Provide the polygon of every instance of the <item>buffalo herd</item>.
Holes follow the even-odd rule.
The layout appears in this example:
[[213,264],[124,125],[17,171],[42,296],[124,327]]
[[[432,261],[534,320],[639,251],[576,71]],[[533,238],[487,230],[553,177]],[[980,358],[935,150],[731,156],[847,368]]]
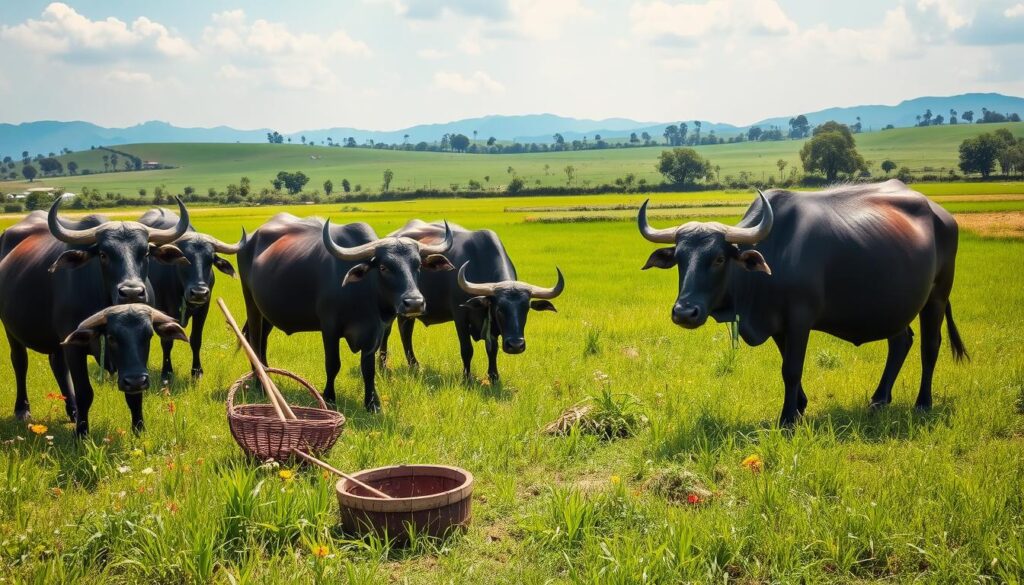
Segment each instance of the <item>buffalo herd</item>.
[[[468,230],[454,224],[413,221],[382,238],[366,223],[332,225],[329,221],[278,214],[233,245],[194,230],[185,205],[178,199],[178,214],[162,209],[149,210],[137,221],[118,221],[94,214],[76,221],[58,215],[60,199],[47,212],[34,211],[0,235],[0,317],[7,334],[16,387],[14,415],[23,420],[31,417],[26,386],[29,349],[47,355],[52,372],[79,435],[87,435],[93,394],[87,358],[93,357],[99,369],[114,373],[131,413],[133,431],[143,429],[142,396],[150,385],[147,363],[152,336],[159,336],[164,351],[160,382],[167,385],[174,374],[170,358],[173,340],[191,344],[193,379],[202,376],[201,343],[217,270],[234,278],[236,272],[225,256],[236,255],[246,314],[245,334],[261,360],[266,364],[268,339],[274,327],[288,333],[318,331],[323,339],[326,380],[322,396],[333,405],[341,339],[360,358],[365,408],[373,413],[382,407],[375,386],[377,362],[387,365],[387,343],[393,324],[397,324],[407,364],[418,367],[412,340],[416,319],[427,325],[454,322],[465,375],[470,380],[474,341],[484,341],[489,380],[498,381],[497,353],[519,354],[526,350],[525,326],[530,311],[556,311],[552,301],[566,288],[561,270],[550,288],[522,282],[499,236],[491,230]],[[691,222],[661,230],[648,224],[646,201],[638,212],[638,228],[644,239],[667,246],[654,251],[643,268],[678,268],[678,294],[670,312],[673,324],[697,329],[709,319],[734,323],[744,342],[755,347],[771,337],[781,354],[785,390],[780,425],[792,425],[807,408],[802,373],[810,330],[824,332],[855,344],[887,339],[888,355],[871,407],[889,404],[894,383],[913,343],[912,320],[920,321],[922,375],[916,406],[928,410],[944,319],[955,359],[967,357],[950,305],[958,240],[957,223],[945,210],[897,180],[884,183],[841,186],[813,193],[772,190],[759,195],[736,227],[714,222]]]

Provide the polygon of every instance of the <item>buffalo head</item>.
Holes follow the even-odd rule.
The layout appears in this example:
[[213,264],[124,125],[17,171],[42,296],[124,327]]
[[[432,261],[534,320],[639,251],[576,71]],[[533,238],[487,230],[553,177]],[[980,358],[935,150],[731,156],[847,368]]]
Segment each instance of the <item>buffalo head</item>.
[[178,277],[183,287],[185,300],[189,305],[200,306],[209,302],[213,283],[213,268],[231,277],[236,276],[232,264],[217,254],[231,255],[237,254],[246,237],[243,229],[242,240],[236,244],[227,244],[209,235],[190,231],[176,240],[174,244],[182,253],[187,262],[180,263],[177,268]]
[[[474,296],[464,303],[464,307],[489,311],[500,332],[503,352],[510,354],[518,354],[525,351],[526,345],[524,334],[527,317],[530,309],[541,311],[557,311],[550,300],[559,296],[564,291],[564,277],[556,266],[557,282],[553,288],[545,288],[523,282],[512,280],[488,283],[474,283],[467,280],[465,274],[469,262],[465,262],[460,268],[458,275],[458,284],[463,291]],[[489,334],[484,330],[483,335]]]
[[77,345],[92,346],[94,341],[100,341],[108,355],[108,359],[118,374],[118,388],[127,394],[138,394],[149,387],[149,379],[147,367],[151,338],[154,333],[166,339],[189,341],[185,331],[173,318],[145,304],[135,303],[109,307],[86,319],[62,343],[66,345]]
[[687,328],[697,328],[705,323],[710,313],[718,307],[727,293],[730,274],[733,269],[762,272],[770,275],[771,271],[763,256],[754,249],[740,250],[739,244],[753,245],[767,237],[772,228],[774,217],[771,206],[764,194],[759,192],[760,216],[757,225],[750,227],[727,226],[716,222],[689,222],[677,227],[656,229],[648,224],[646,212],[648,200],[641,206],[638,217],[639,230],[646,239],[655,243],[673,244],[652,253],[643,268],[645,270],[652,267],[667,269],[677,266],[679,275],[679,293],[672,309],[672,322]]
[[151,254],[160,261],[169,264],[188,262],[177,247],[168,244],[187,232],[189,222],[188,210],[178,198],[181,215],[178,224],[169,229],[158,229],[133,221],[108,221],[96,226],[85,229],[74,229],[66,225],[57,214],[61,200],[57,199],[49,209],[48,224],[51,233],[55,238],[72,246],[58,257],[50,268],[51,272],[65,268],[77,268],[84,265],[94,258],[98,259],[111,304],[149,302],[146,283],[148,275],[148,259]]
[[453,238],[450,228],[445,223],[445,238],[440,244],[425,244],[407,237],[387,237],[350,248],[340,246],[334,242],[330,235],[330,222],[326,221],[323,230],[323,243],[331,254],[340,260],[357,263],[347,271],[342,283],[342,287],[369,278],[376,278],[377,289],[381,305],[395,314],[410,317],[418,316],[426,310],[425,301],[418,287],[420,270],[434,271],[449,270],[455,268],[444,255],[451,247]]

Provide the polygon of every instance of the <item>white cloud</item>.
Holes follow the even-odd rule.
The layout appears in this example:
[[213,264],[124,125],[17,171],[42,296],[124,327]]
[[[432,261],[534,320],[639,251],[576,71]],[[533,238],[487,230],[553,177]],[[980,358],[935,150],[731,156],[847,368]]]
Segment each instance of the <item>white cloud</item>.
[[366,57],[372,54],[370,49],[364,42],[354,39],[341,29],[325,36],[304,32],[293,33],[287,25],[260,19],[249,22],[243,10],[232,10],[214,14],[211,19],[213,24],[205,28],[202,35],[204,52],[212,58],[225,57],[231,61],[219,67],[218,76],[227,79],[256,79],[287,89],[335,89],[338,81],[334,68],[339,57]]
[[107,73],[104,77],[105,80],[118,83],[131,84],[149,84],[153,81],[152,76],[148,73],[123,70],[114,70]]
[[476,94],[485,93],[497,94],[505,92],[505,87],[483,71],[477,71],[468,76],[455,72],[440,71],[434,74],[433,84],[436,89],[447,90],[462,94]]
[[961,12],[956,2],[952,0],[918,0],[916,7],[919,12],[924,13],[932,12],[938,16],[949,30],[956,30],[970,24],[970,18]]
[[422,59],[431,60],[436,60],[443,59],[449,56],[448,52],[432,48],[425,48],[417,51],[417,56]]
[[94,21],[80,14],[67,4],[54,1],[45,8],[39,20],[29,19],[18,25],[0,27],[0,37],[40,55],[54,55],[70,60],[111,61],[142,57],[156,57],[170,59],[194,57],[197,53],[187,40],[171,33],[168,28],[145,17],[139,17],[130,24],[113,17]]
[[656,0],[649,2],[635,2],[630,11],[633,32],[639,36],[657,41],[696,42],[710,35],[720,35],[728,33],[747,33],[777,35],[791,34],[797,31],[796,24],[789,18],[775,0],[711,0],[702,4],[686,4],[672,3],[662,0]]
[[667,58],[661,59],[659,63],[664,70],[672,72],[690,72],[699,68],[701,64],[698,59],[690,57],[671,57]]
[[834,29],[821,25],[809,29],[801,34],[797,43],[802,50],[823,52],[833,58],[845,61],[857,60],[875,63],[881,63],[897,58],[903,58],[921,55],[922,50],[920,39],[904,8],[900,7],[887,12],[879,27],[860,29],[840,28]]
[[1007,18],[1018,18],[1024,16],[1024,3],[1019,3],[1004,10],[1003,14]]
[[594,13],[583,5],[582,0],[510,0],[510,8],[515,21],[515,31],[528,37],[540,39],[552,39],[558,37],[565,26],[579,19],[592,17]]

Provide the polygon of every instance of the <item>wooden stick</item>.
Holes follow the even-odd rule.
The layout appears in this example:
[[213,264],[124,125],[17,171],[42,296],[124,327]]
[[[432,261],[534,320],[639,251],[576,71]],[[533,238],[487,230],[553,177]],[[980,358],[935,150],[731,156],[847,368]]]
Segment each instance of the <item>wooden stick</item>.
[[296,416],[274,383],[267,374],[261,362],[241,331],[227,307],[222,298],[218,298],[217,303],[224,314],[229,327],[233,330],[248,358],[256,372],[257,376],[266,392],[277,415],[283,420],[297,420]]
[[320,460],[297,449],[293,449],[293,453],[299,456],[305,460],[321,467],[326,470],[347,480],[368,491],[376,497],[386,499],[396,499],[391,496],[347,474]]

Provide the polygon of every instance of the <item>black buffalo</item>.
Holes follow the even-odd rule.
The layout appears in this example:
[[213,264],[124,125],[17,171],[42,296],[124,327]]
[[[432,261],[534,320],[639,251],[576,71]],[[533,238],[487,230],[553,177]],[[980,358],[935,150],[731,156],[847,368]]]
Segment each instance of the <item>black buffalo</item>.
[[[28,364],[27,349],[46,354],[59,389],[66,398],[67,413],[76,423],[80,436],[88,433],[88,412],[94,396],[86,364],[90,351],[98,356],[99,344],[91,348],[60,344],[85,319],[112,305],[149,302],[152,298],[147,279],[151,255],[167,263],[187,262],[177,248],[168,244],[182,235],[188,226],[188,212],[179,200],[182,219],[176,226],[166,229],[156,229],[131,221],[108,221],[100,216],[89,216],[80,221],[61,220],[58,216],[59,199],[47,213],[34,212],[4,232],[0,240],[0,319],[4,324],[9,342],[17,392],[15,415],[23,420],[30,416],[26,387]],[[132,414],[133,429],[142,429],[141,393],[148,385],[148,376],[140,376],[122,388]]]
[[[419,365],[413,350],[412,336],[416,318],[428,326],[453,321],[458,335],[465,376],[470,379],[474,340],[484,340],[488,359],[488,376],[493,381],[498,381],[497,356],[499,336],[503,351],[509,354],[519,354],[526,350],[525,327],[529,310],[557,311],[550,301],[560,295],[565,287],[562,273],[556,267],[557,283],[553,288],[544,288],[518,281],[516,270],[498,236],[491,230],[471,231],[452,224],[453,245],[446,255],[453,264],[461,267],[457,274],[438,272],[421,274],[419,286],[426,300],[426,311],[414,318],[398,316],[398,326],[407,362],[413,367]],[[428,224],[419,220],[413,220],[389,236],[411,238],[424,243],[440,241],[444,236],[445,224]],[[386,363],[389,326],[381,346],[381,361]]]
[[[154,291],[153,306],[186,326],[192,320],[192,330],[190,338],[192,357],[191,376],[196,379],[204,373],[200,356],[205,322],[208,315],[212,291],[215,283],[214,268],[231,277],[235,277],[235,270],[229,262],[217,254],[233,255],[239,251],[240,244],[227,244],[209,235],[198,232],[190,225],[189,230],[172,243],[180,250],[189,263],[170,265],[151,258],[149,278]],[[153,209],[145,213],[138,221],[144,225],[164,229],[177,225],[179,218],[173,212],[163,209]],[[168,384],[173,374],[171,358],[173,340],[164,338],[162,342],[163,358],[161,377],[164,384]]]
[[949,297],[953,285],[959,228],[950,213],[896,179],[882,184],[845,186],[808,194],[777,190],[763,193],[735,228],[714,222],[693,222],[662,230],[648,226],[645,201],[638,216],[639,230],[650,242],[672,244],[652,253],[643,269],[679,267],[679,292],[670,314],[674,323],[687,328],[700,327],[709,316],[720,322],[738,321],[739,332],[745,342],[755,347],[772,337],[782,355],[785,396],[780,423],[791,426],[808,403],[801,382],[809,331],[822,331],[855,344],[886,339],[890,348],[884,371],[871,401],[875,407],[890,403],[893,384],[912,345],[911,322],[919,316],[922,341],[922,376],[916,406],[923,410],[932,407],[932,378],[941,342],[941,324],[945,317],[953,353],[958,362],[968,355],[954,322]]
[[301,331],[321,331],[325,354],[326,383],[323,395],[328,402],[335,402],[334,382],[340,369],[339,342],[344,337],[352,353],[361,352],[361,368],[364,385],[364,406],[371,411],[379,411],[380,403],[374,387],[375,366],[374,355],[378,349],[384,329],[397,315],[416,316],[425,310],[425,301],[416,284],[421,271],[452,270],[452,265],[443,255],[451,246],[450,231],[439,244],[426,245],[407,238],[378,238],[370,227],[363,223],[335,226],[316,218],[302,219],[283,213],[273,217],[245,240],[238,254],[238,263],[247,313],[247,336],[262,361],[266,363],[267,338],[274,326],[289,334]]
[[[150,352],[150,340],[154,333],[168,344],[176,340],[188,342],[189,338],[175,319],[146,304],[134,303],[109,307],[84,320],[61,344],[65,346],[78,346],[92,350],[98,346],[105,348],[109,362],[118,375],[118,387],[125,393],[137,392],[139,387],[143,387],[148,376],[147,360]],[[97,359],[105,359],[96,354]]]

